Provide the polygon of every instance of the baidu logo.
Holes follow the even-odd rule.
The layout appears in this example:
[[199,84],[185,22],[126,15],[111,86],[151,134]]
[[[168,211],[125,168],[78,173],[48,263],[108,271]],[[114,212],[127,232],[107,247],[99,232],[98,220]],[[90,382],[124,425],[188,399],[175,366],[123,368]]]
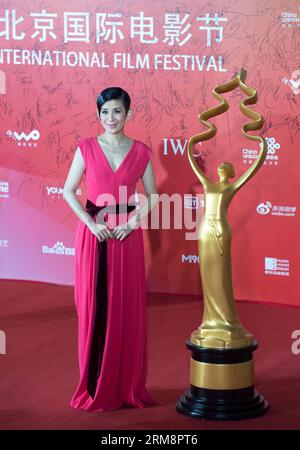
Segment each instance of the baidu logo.
[[74,256],[75,254],[75,249],[73,248],[68,248],[64,246],[63,242],[57,241],[55,245],[53,247],[49,247],[46,245],[42,245],[42,253],[47,254],[66,255],[70,256]]
[[261,203],[257,206],[256,210],[259,214],[264,215],[268,214],[271,211],[272,205],[270,202],[265,202],[267,203]]

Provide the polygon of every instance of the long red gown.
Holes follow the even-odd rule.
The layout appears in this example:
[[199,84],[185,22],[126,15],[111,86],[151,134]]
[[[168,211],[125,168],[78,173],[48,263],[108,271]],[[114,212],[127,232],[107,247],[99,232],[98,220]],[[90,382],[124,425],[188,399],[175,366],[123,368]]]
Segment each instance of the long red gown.
[[[126,404],[141,408],[147,404],[156,404],[145,387],[147,371],[146,298],[144,251],[142,229],[138,227],[122,241],[112,239],[100,243],[85,224],[79,220],[76,231],[75,242],[75,303],[78,320],[78,350],[80,379],[70,404],[74,408],[90,411],[105,411],[117,409]],[[79,146],[85,162],[88,198],[86,209],[96,221],[97,215],[92,208],[113,204],[112,195],[117,204],[131,203],[135,192],[136,184],[143,174],[150,159],[151,151],[146,145],[139,141],[135,140],[119,167],[113,171],[96,137],[89,137],[79,141]],[[119,214],[106,214],[108,225],[112,219],[117,220],[111,228],[127,220],[129,212],[124,212]],[[119,186],[123,186],[123,194],[120,194]]]

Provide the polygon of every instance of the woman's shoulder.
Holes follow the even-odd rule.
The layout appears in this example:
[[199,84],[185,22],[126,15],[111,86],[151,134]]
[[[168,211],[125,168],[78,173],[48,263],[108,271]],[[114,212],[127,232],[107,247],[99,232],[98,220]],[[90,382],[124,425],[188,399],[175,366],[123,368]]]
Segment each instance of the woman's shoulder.
[[90,136],[88,137],[81,137],[77,138],[77,148],[78,146],[80,150],[83,158],[87,164],[87,162],[90,154],[92,150],[92,143],[93,139],[96,139],[96,137]]
[[87,137],[80,137],[77,139],[78,145],[81,144],[85,144],[85,145],[90,143],[94,140],[97,139],[97,136],[89,136]]
[[148,156],[150,156],[152,155],[152,151],[150,147],[146,144],[143,142],[139,140],[136,139],[134,140],[137,147],[140,152]]
[[136,142],[135,143],[141,147],[150,149],[148,146],[148,145],[141,141],[137,139],[132,139]]
[[95,142],[97,138],[97,136],[89,136],[87,137],[79,137],[77,140],[77,146],[81,149],[82,153],[84,153],[88,152],[93,145],[93,142]]

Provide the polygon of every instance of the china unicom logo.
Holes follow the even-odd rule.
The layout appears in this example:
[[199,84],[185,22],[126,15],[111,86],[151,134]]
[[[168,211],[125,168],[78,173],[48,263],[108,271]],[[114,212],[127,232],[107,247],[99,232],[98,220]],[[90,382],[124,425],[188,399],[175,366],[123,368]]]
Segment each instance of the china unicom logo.
[[268,202],[262,203],[261,203],[257,206],[256,210],[259,214],[264,215],[268,214],[271,211],[272,205],[271,203],[267,201]]
[[269,138],[268,136],[266,139],[268,147],[268,154],[275,154],[276,150],[280,148],[280,144],[277,142],[276,141],[274,137]]
[[35,141],[39,140],[40,136],[40,134],[38,130],[32,130],[28,135],[24,132],[18,133],[15,131],[9,130],[8,129],[7,134],[8,137],[13,139],[18,142],[18,146],[22,146],[20,145],[27,146],[38,146],[36,145],[38,144],[29,142],[30,141]]

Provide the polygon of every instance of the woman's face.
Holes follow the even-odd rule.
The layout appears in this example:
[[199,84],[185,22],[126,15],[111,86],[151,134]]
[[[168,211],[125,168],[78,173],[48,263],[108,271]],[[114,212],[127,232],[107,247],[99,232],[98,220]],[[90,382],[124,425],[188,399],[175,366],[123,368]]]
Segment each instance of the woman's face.
[[116,134],[123,130],[127,116],[125,108],[122,99],[115,99],[117,100],[112,100],[105,102],[101,108],[100,115],[100,121],[106,132],[110,134]]

